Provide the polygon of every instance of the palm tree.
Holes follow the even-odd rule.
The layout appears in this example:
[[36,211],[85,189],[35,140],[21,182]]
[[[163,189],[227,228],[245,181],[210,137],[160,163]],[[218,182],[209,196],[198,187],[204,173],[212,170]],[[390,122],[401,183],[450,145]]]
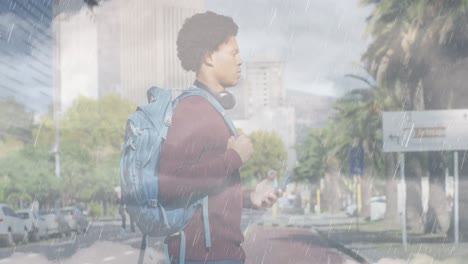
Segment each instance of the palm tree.
[[[450,82],[449,78],[439,78],[447,75],[446,67],[457,66],[468,57],[468,33],[467,29],[468,13],[468,1],[456,0],[444,0],[438,1],[426,0],[410,1],[390,0],[386,1],[374,0],[363,0],[361,4],[368,5],[372,4],[376,6],[368,21],[368,33],[372,36],[373,41],[362,58],[380,86],[386,81],[388,87],[393,87],[398,80],[408,89],[409,103],[407,108],[413,110],[436,109],[444,109],[455,106],[458,101],[454,94],[464,92],[463,87],[454,80]],[[441,86],[444,82],[451,85]]]
[[[444,109],[458,107],[466,107],[466,100],[468,95],[463,86],[466,70],[468,66],[468,32],[467,28],[468,14],[468,2],[460,0],[426,0],[408,1],[390,0],[386,1],[374,0],[363,0],[362,5],[375,5],[375,9],[368,20],[369,24],[368,31],[374,40],[362,58],[373,76],[377,79],[379,86],[393,87],[398,83],[404,87],[405,99],[405,110]],[[448,227],[447,204],[439,202],[443,199],[442,185],[443,171],[443,157],[441,153],[431,153],[426,163],[432,165],[422,169],[428,169],[432,182],[439,183],[431,185],[430,206],[432,214],[428,226],[440,226],[440,230],[446,231]]]
[[[352,91],[336,102],[335,106],[336,112],[330,124],[325,139],[326,144],[331,156],[338,156],[343,165],[348,160],[349,148],[354,138],[359,138],[365,150],[367,169],[366,177],[373,177],[373,175],[385,175],[387,183],[395,183],[393,184],[386,184],[387,188],[387,214],[386,218],[392,222],[398,220],[397,216],[395,191],[396,187],[396,183],[393,178],[395,171],[396,160],[394,154],[382,154],[382,111],[398,111],[403,108],[403,104],[401,87],[397,85],[396,89],[387,89],[379,87],[374,82],[370,81],[363,77],[355,75],[346,75],[349,77],[360,80],[365,83],[366,87]],[[366,180],[371,180],[365,178],[363,186],[363,194],[370,194],[364,189],[369,189],[373,186],[366,185]],[[367,197],[363,197],[363,201],[367,201]]]

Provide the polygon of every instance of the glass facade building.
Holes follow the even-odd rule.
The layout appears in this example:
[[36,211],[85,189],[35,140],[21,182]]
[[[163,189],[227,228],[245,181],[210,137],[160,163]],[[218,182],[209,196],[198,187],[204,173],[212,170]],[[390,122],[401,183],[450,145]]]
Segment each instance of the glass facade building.
[[53,96],[53,32],[52,28],[53,12],[53,0],[1,0],[0,5],[0,81],[0,100],[14,100],[20,104],[25,106],[26,110],[35,113],[48,111],[51,105]]

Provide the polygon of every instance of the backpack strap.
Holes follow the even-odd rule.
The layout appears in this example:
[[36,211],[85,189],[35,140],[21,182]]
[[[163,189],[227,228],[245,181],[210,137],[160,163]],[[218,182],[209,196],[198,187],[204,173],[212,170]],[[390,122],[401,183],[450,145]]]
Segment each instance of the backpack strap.
[[[207,92],[201,89],[194,86],[186,90],[173,101],[174,108],[178,104],[184,99],[191,96],[200,96],[206,99],[218,112],[222,116],[225,123],[228,127],[230,131],[233,136],[237,137],[237,131],[232,120],[225,110],[217,100],[217,99]],[[205,243],[206,249],[209,250],[212,245],[210,230],[208,211],[208,196],[206,196],[201,200],[202,206],[202,212],[204,229]],[[180,264],[183,264],[182,260],[185,260],[185,235],[182,229],[181,233],[180,254],[179,258]],[[167,249],[167,244],[165,244],[165,252]],[[166,255],[166,259],[168,259],[168,252]]]
[[[179,233],[180,237],[179,259],[179,264],[185,264],[186,246],[186,238],[185,233],[182,229]],[[167,264],[171,264],[172,259],[171,258],[169,254],[168,237],[166,237],[166,239],[164,241],[164,247],[165,263]]]
[[208,207],[208,196],[205,196],[202,200],[202,212],[204,228],[205,240],[206,249],[209,250],[210,250],[211,246],[212,246],[211,241],[210,228],[209,224]]
[[179,260],[179,264],[185,264],[185,259],[186,241],[185,233],[182,229],[180,232],[180,245]]
[[184,99],[190,96],[200,96],[206,99],[218,112],[223,118],[225,122],[225,123],[229,128],[233,136],[237,137],[237,131],[234,124],[232,120],[226,111],[217,100],[217,99],[207,92],[201,89],[194,86],[186,90],[174,100],[174,107]]
[[[205,239],[205,245],[207,250],[210,250],[212,245],[211,242],[211,237],[209,224],[208,211],[208,196],[205,196],[202,200],[202,213],[204,229]],[[179,259],[179,264],[185,264],[186,244],[186,238],[184,230],[179,231],[180,236]],[[164,250],[165,260],[166,264],[171,264],[171,258],[169,254],[168,237],[164,241]]]

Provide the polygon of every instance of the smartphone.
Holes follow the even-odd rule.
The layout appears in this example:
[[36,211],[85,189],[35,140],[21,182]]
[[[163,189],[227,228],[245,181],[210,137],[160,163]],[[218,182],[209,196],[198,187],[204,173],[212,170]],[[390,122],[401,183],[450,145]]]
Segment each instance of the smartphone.
[[281,189],[283,188],[290,183],[292,178],[291,176],[286,176],[288,177],[285,177],[282,183],[276,188],[275,192],[277,192]]

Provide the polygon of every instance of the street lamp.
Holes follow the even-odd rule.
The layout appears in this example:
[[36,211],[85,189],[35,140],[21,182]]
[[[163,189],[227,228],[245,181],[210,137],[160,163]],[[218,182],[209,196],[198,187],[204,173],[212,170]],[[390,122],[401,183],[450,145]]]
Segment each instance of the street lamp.
[[55,158],[55,173],[56,177],[60,178],[60,131],[59,122],[61,106],[61,85],[60,64],[61,66],[60,57],[60,23],[59,8],[60,0],[55,0],[52,8],[53,10],[53,26],[54,60],[54,75],[53,108],[53,115],[55,130],[55,141],[53,151]]

